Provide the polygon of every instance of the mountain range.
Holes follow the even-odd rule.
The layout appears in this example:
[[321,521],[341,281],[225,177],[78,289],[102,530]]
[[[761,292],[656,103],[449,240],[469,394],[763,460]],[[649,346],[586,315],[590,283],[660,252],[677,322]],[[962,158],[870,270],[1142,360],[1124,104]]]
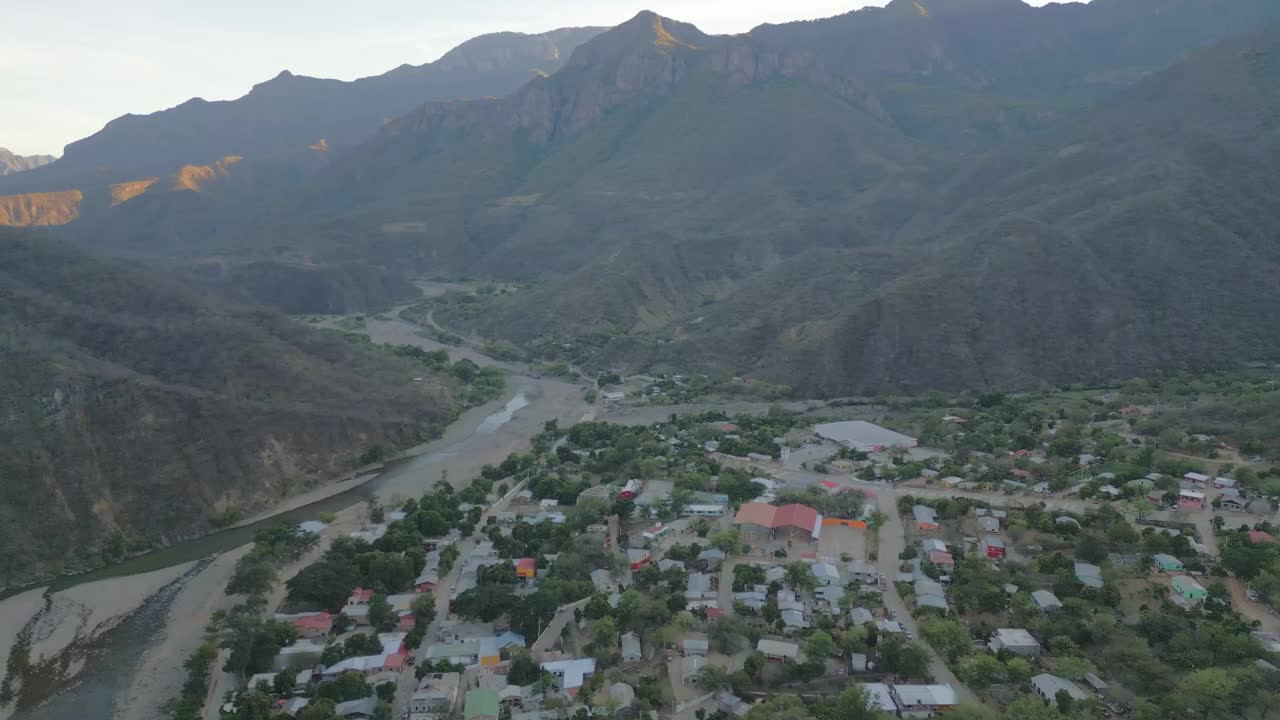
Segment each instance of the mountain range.
[[[210,102],[196,97],[174,108],[146,115],[126,115],[114,120],[92,136],[70,143],[58,161],[21,176],[0,180],[0,225],[60,225],[82,219],[97,219],[111,209],[149,194],[243,191],[240,200],[287,185],[323,166],[329,157],[364,140],[388,122],[429,100],[506,95],[533,77],[556,71],[578,44],[600,32],[602,28],[565,28],[541,34],[497,33],[469,40],[434,62],[417,66],[403,65],[381,75],[348,82],[300,76],[284,71],[235,100]],[[168,197],[165,201],[181,205],[188,199]]]
[[26,171],[45,165],[54,161],[55,157],[47,155],[19,156],[4,148],[0,147],[0,177]]
[[[645,12],[610,30],[566,31],[556,59],[493,97],[418,102],[388,122],[352,121],[350,133],[296,133],[280,148],[218,158],[231,144],[189,153],[166,186],[199,191],[134,193],[131,185],[99,199],[92,213],[44,212],[32,205],[30,192],[73,192],[55,181],[78,157],[147,157],[152,150],[106,131],[47,168],[0,181],[0,223],[46,222],[95,251],[190,265],[262,264],[257,274],[233,268],[232,278],[371,267],[407,275],[492,277],[531,284],[476,316],[437,318],[488,336],[524,343],[606,335],[599,362],[632,366],[695,368],[756,377],[814,394],[1065,383],[1144,373],[1162,367],[1207,367],[1274,356],[1274,172],[1257,159],[1272,141],[1276,105],[1270,72],[1280,6],[1270,0],[1095,0],[1033,8],[1017,0],[898,0],[823,20],[760,27],[735,37]],[[305,309],[342,293],[228,290],[235,297]],[[187,105],[148,118],[184,128]]]

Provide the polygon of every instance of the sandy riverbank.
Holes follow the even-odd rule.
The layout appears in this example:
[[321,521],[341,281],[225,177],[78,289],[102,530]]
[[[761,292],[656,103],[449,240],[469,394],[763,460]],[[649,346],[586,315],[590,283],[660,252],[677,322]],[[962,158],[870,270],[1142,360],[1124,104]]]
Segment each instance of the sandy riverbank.
[[[0,601],[0,669],[5,667],[19,633],[28,620],[39,612],[44,605],[44,588],[37,588]],[[10,706],[0,706],[0,720],[7,720],[15,710]]]
[[516,411],[508,422],[489,433],[461,433],[455,443],[445,443],[450,451],[425,454],[388,472],[380,482],[379,494],[384,498],[417,496],[427,491],[436,482],[445,477],[455,487],[464,487],[477,477],[485,464],[500,464],[512,452],[527,450],[532,436],[542,431],[546,421],[555,420],[564,428],[577,422],[590,408],[583,399],[583,393],[577,385],[549,379],[535,381],[525,378],[511,378],[516,391],[523,394],[529,405]]
[[[116,720],[161,720],[163,706],[177,696],[186,678],[183,662],[202,644],[206,628],[216,611],[230,609],[244,598],[238,596],[228,597],[223,591],[237,563],[253,546],[246,544],[220,556],[203,571],[189,580],[174,600],[166,617],[162,636],[147,650],[126,692],[119,698],[115,714]],[[339,512],[335,521],[321,533],[321,540],[306,556],[280,570],[280,582],[268,598],[268,607],[274,607],[283,601],[286,590],[283,583],[314,562],[326,551],[333,540],[361,527],[367,519],[365,506],[357,505]]]
[[[57,656],[74,643],[83,643],[104,633],[141,607],[146,600],[190,570],[195,563],[186,563],[148,573],[84,584],[52,594],[47,609],[42,589],[33,589],[0,602],[0,657],[6,662],[19,633],[34,618],[31,637],[30,662],[35,663]],[[0,719],[9,717],[13,711],[12,707],[0,709]],[[72,662],[68,673],[74,675],[82,665]]]

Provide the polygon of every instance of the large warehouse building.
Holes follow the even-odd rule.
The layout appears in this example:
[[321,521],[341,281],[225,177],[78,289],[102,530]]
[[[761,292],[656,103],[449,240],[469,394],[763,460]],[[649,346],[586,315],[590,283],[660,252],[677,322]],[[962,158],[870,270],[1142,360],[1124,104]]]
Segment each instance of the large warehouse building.
[[758,502],[748,502],[741,506],[734,520],[734,525],[750,525],[774,531],[784,529],[803,532],[815,540],[820,537],[823,518],[814,508],[799,504],[792,504],[780,507]]
[[815,432],[821,437],[861,452],[875,452],[895,448],[907,448],[916,447],[918,443],[917,439],[865,421],[844,421],[815,425]]

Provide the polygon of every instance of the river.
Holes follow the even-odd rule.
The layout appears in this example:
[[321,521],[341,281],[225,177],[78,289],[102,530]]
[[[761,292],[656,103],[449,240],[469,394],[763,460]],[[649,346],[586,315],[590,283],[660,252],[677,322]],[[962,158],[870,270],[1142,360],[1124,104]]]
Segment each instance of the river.
[[[380,476],[329,497],[247,524],[182,543],[91,573],[59,579],[50,586],[56,590],[87,582],[138,574],[197,560],[247,544],[258,530],[282,522],[294,523],[316,518],[320,512],[335,512],[358,504],[370,491],[384,496],[422,492],[447,468],[457,466],[459,458],[482,458],[487,462],[514,449],[540,428],[542,420],[564,414],[563,399],[569,397],[565,392],[547,393],[548,383],[514,375],[521,385],[504,406],[481,419],[469,433],[444,445],[390,464]],[[112,720],[117,698],[126,690],[141,662],[144,653],[164,627],[167,611],[184,584],[205,566],[203,562],[197,568],[148,599],[141,608],[116,627],[94,640],[85,655],[85,664],[72,683],[41,706],[15,714],[14,718],[25,720]],[[522,410],[539,400],[546,400],[517,431],[503,433]],[[453,481],[469,480],[470,476],[459,474]]]

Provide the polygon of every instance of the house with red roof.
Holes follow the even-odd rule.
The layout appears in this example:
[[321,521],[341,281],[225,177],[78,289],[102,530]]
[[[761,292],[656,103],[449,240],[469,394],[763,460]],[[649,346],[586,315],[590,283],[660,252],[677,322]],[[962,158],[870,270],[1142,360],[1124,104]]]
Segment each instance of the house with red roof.
[[652,556],[649,551],[641,548],[628,548],[627,553],[627,559],[631,570],[635,571],[639,570],[652,561]]
[[1247,533],[1248,541],[1253,544],[1263,544],[1276,542],[1276,538],[1267,532],[1256,530],[1252,530]]
[[781,529],[786,530],[801,531],[813,539],[819,538],[821,531],[822,517],[814,508],[800,504],[791,504],[779,507],[763,503],[751,502],[742,504],[734,520],[734,525],[751,525],[774,531]]
[[367,606],[376,592],[371,589],[366,589],[358,587],[351,592],[347,602],[347,607]]
[[988,534],[984,536],[980,544],[981,548],[988,558],[993,559],[1000,559],[1004,557],[1005,553],[1005,545],[1001,536]]
[[518,559],[514,561],[516,577],[520,578],[531,579],[536,576],[536,560],[530,557]]
[[934,565],[946,569],[954,569],[955,565],[954,557],[949,552],[938,550],[931,550],[928,554],[929,561]]
[[333,630],[333,615],[327,612],[317,612],[315,613],[303,613],[290,615],[278,614],[274,618],[279,622],[285,622],[294,628],[299,638],[312,638],[327,637]]

